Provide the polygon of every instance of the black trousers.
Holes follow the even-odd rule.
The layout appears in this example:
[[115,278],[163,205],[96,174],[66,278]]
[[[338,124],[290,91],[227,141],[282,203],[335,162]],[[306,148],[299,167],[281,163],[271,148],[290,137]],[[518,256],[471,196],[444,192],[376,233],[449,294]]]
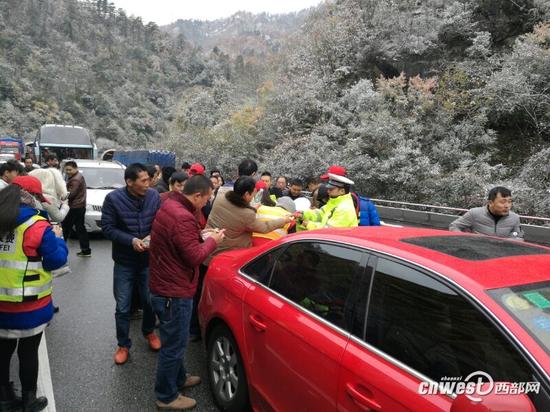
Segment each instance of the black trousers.
[[8,339],[0,338],[0,385],[4,386],[9,385],[10,373],[10,364],[12,356],[15,351],[16,347],[19,361],[19,376],[23,391],[34,391],[37,389],[38,367],[39,367],[38,352],[40,342],[42,335],[42,331],[39,335],[17,339]]
[[80,246],[81,251],[90,251],[89,241],[88,234],[85,228],[84,223],[86,208],[71,208],[62,223],[63,235],[66,242],[71,233],[74,227],[79,240]]

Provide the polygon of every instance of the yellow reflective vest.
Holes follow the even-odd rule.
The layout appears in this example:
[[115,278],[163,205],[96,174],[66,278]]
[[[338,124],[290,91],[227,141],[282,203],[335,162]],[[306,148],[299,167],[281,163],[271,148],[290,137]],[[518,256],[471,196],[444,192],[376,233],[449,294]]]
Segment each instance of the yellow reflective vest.
[[[258,208],[256,215],[256,219],[258,219],[261,221],[267,221],[286,217],[292,215],[282,207],[272,207],[263,205]],[[251,235],[254,237],[265,238],[275,240],[287,235],[291,223],[287,223],[284,227],[276,229],[271,232],[267,233],[261,233],[255,232]]]
[[36,300],[50,295],[52,291],[52,280],[51,273],[43,269],[41,256],[29,257],[25,255],[23,248],[24,235],[27,230],[37,222],[46,219],[36,214],[21,224],[11,233],[4,235],[0,240],[0,301],[11,302],[19,302]]
[[341,227],[345,228],[358,226],[358,222],[356,210],[350,193],[334,198],[330,198],[326,205],[319,209],[308,210],[303,212],[303,219],[308,221],[306,229],[311,230],[323,228],[337,227]]

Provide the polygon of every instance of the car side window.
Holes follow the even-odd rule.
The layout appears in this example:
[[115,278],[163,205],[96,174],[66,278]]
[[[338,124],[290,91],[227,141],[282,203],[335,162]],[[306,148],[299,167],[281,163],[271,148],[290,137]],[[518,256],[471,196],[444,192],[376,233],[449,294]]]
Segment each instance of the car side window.
[[357,306],[351,301],[358,297],[351,293],[361,282],[362,275],[361,260],[363,253],[357,250],[340,246],[317,242],[299,242],[288,247],[281,255],[275,265],[269,287],[299,305],[337,326],[346,330],[361,329],[364,317],[358,323]]
[[276,258],[278,257],[284,248],[280,247],[265,254],[256,259],[244,266],[241,270],[241,272],[255,280],[265,285],[269,283],[270,278]]
[[476,371],[485,371],[496,381],[515,382],[528,382],[533,380],[531,368],[512,345],[506,340],[502,334],[474,305],[445,285],[425,274],[410,267],[379,257],[374,277],[367,317],[366,342],[437,382],[444,377],[465,377]]

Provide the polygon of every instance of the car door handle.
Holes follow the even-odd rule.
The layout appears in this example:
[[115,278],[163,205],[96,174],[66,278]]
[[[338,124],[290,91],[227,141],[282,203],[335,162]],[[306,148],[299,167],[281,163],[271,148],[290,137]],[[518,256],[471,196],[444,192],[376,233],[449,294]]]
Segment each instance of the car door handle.
[[256,315],[249,315],[249,321],[252,326],[259,332],[264,332],[267,328],[266,324],[261,321]]
[[370,411],[372,410],[377,411],[382,410],[382,406],[371,397],[373,397],[372,393],[365,388],[366,391],[369,392],[370,396],[361,392],[355,385],[351,383],[346,383],[346,389],[348,394],[356,404],[361,407],[365,410]]

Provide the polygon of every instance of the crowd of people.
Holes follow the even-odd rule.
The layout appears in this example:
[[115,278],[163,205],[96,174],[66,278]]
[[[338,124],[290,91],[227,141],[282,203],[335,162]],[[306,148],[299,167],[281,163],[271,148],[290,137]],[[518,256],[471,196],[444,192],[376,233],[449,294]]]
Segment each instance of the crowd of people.
[[[181,410],[195,407],[196,401],[182,394],[186,388],[200,384],[200,377],[187,372],[184,359],[187,341],[201,339],[197,309],[204,277],[211,258],[222,251],[261,245],[298,231],[361,226],[377,226],[381,224],[376,207],[370,199],[356,192],[345,167],[333,165],[322,175],[304,180],[279,176],[275,179],[267,170],[259,174],[256,162],[246,158],[238,166],[238,177],[233,181],[225,181],[220,170],[212,169],[207,173],[205,165],[184,163],[180,169],[135,163],[128,166],[124,171],[125,186],[108,193],[102,207],[102,232],[112,242],[113,284],[117,346],[113,358],[117,366],[127,362],[132,344],[129,334],[133,297],[138,296],[142,307],[141,331],[151,350],[159,352],[155,387],[156,405],[161,410]],[[84,224],[86,205],[86,183],[74,160],[64,163],[65,180],[58,169],[59,163],[54,156],[48,158],[44,168],[35,169],[32,163],[9,161],[0,166],[0,343],[0,410],[39,411],[47,406],[47,398],[36,396],[38,365],[38,347],[44,330],[56,310],[52,300],[52,274],[67,265],[67,238],[74,229],[80,244],[79,257],[90,257],[92,252]],[[518,214],[511,212],[511,192],[502,186],[490,190],[487,206],[472,209],[451,224],[450,230],[467,231],[522,240]],[[10,380],[10,362],[16,347],[19,356],[22,397],[17,396]],[[154,332],[157,324],[160,337]]]

